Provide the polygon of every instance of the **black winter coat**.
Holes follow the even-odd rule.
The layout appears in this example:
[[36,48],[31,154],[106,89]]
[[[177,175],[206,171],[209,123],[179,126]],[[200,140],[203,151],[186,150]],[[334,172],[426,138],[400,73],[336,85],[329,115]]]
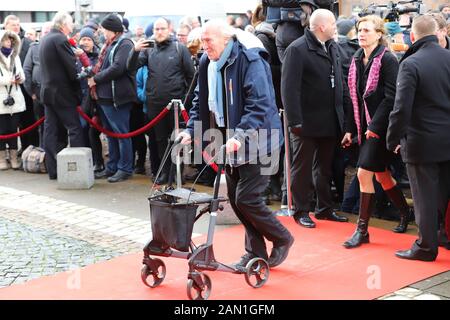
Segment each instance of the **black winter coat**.
[[[134,50],[134,45],[131,39],[121,37],[113,42],[108,49],[107,53],[99,72],[94,77],[99,103],[103,104],[119,106],[128,103],[137,101],[135,76],[127,70],[127,61],[130,51]],[[110,61],[112,58],[112,64]]]
[[401,62],[397,82],[397,92],[395,100],[394,109],[390,115],[387,136],[387,148],[392,151],[401,142],[401,152],[403,160],[407,163],[436,163],[450,160],[450,83],[449,79],[450,71],[450,51],[439,46],[436,36],[427,36],[414,43],[406,53]]
[[[393,108],[396,90],[396,82],[398,71],[398,62],[396,57],[390,52],[386,52],[381,60],[380,76],[376,90],[372,92],[367,96],[362,98],[365,90],[370,69],[374,58],[381,54],[385,47],[380,45],[372,53],[366,66],[363,63],[364,53],[363,49],[359,49],[354,55],[357,73],[358,100],[361,127],[363,135],[367,128],[363,99],[366,101],[370,117],[372,120],[368,128],[371,131],[384,138],[386,134],[389,121],[389,115]],[[347,114],[347,126],[346,131],[352,133],[354,137],[357,133],[353,111],[353,107]]]
[[[296,40],[287,48],[284,62],[282,68],[282,75],[281,88],[283,104],[287,114],[288,123],[290,127],[302,125],[302,135],[313,137],[329,137],[343,134],[344,126],[344,109],[351,108],[351,102],[348,93],[348,89],[343,77],[341,61],[336,43],[332,39],[326,42],[327,49],[331,56],[326,53],[315,36],[310,30],[306,28],[304,36]],[[333,75],[335,88],[332,88],[331,76]]]
[[41,100],[43,104],[55,106],[65,106],[74,107],[79,105],[81,101],[81,91],[79,82],[77,78],[76,58],[73,52],[66,36],[60,31],[56,29],[52,29],[49,34],[42,39],[39,48],[39,52],[41,67]]
[[256,30],[255,33],[256,37],[261,40],[265,49],[266,49],[269,54],[269,62],[271,70],[272,76],[272,80],[275,92],[277,106],[280,110],[282,108],[281,91],[281,63],[279,59],[275,42],[275,33],[270,33]]
[[[146,90],[147,98],[147,102],[150,106],[149,111],[152,110],[157,114],[173,99],[184,99],[195,73],[193,62],[189,51],[185,46],[172,40],[168,40],[161,43],[157,43],[155,47],[150,49],[145,50],[140,53],[133,50],[129,57],[128,66],[128,70],[136,70],[143,66],[148,66],[148,77]],[[151,108],[151,106],[159,107],[157,110]]]

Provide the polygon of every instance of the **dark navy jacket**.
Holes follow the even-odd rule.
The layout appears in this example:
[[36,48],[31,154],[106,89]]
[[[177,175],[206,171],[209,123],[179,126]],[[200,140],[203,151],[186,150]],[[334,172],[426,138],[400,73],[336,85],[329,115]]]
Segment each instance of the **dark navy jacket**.
[[[235,39],[230,57],[223,70],[225,92],[224,110],[226,121],[226,128],[235,130],[234,136],[227,136],[226,140],[234,137],[242,143],[241,149],[246,151],[244,156],[241,151],[233,154],[230,160],[232,165],[237,166],[255,160],[257,156],[262,157],[279,148],[283,142],[282,128],[280,118],[277,111],[270,67],[266,60],[269,56],[263,48],[247,48],[240,42]],[[209,59],[205,53],[200,60],[198,85],[195,90],[195,96],[190,114],[190,120],[187,125],[187,130],[194,139],[194,126],[202,124],[202,133],[210,128],[210,113],[208,103],[208,82],[207,78]],[[259,143],[255,154],[254,136],[256,131],[261,135],[265,134],[261,129],[267,129],[267,143]],[[272,137],[273,129],[277,134]]]
[[[137,101],[136,92],[135,75],[128,72],[126,67],[129,52],[133,50],[134,45],[132,41],[129,39],[121,37],[120,39],[116,39],[108,49],[107,53],[99,72],[94,77],[96,84],[98,99],[99,97],[99,104],[114,105],[118,106]],[[115,49],[113,56],[111,57],[111,54],[114,47]],[[112,58],[112,64],[110,60]]]

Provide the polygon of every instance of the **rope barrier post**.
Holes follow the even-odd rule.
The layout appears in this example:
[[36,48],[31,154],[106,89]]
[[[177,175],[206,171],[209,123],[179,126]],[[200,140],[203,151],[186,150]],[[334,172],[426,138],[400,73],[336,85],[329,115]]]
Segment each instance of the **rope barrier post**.
[[281,112],[283,115],[283,124],[285,152],[285,162],[284,171],[285,177],[284,181],[286,182],[287,200],[287,206],[288,206],[287,210],[281,209],[278,213],[281,215],[285,215],[289,216],[293,215],[292,204],[291,180],[291,176],[290,174],[291,170],[290,151],[290,143],[288,127],[288,122],[286,113],[282,108]]
[[[182,101],[178,99],[173,99],[171,102],[174,109],[175,132],[175,136],[179,136],[178,135],[180,131],[179,116],[179,112]],[[178,152],[176,156],[176,174],[177,188],[181,188],[182,186],[181,171],[181,162],[180,153]]]

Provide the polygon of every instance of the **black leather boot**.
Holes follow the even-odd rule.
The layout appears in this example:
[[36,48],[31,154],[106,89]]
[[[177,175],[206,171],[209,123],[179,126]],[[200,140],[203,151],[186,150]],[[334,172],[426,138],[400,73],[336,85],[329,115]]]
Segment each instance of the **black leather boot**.
[[374,205],[374,193],[368,193],[360,192],[360,200],[359,217],[357,226],[356,230],[350,239],[349,239],[342,245],[348,249],[358,247],[364,243],[369,243],[369,239],[368,226],[370,218]]
[[402,191],[397,185],[390,189],[385,191],[388,196],[397,209],[399,209],[400,213],[400,221],[398,225],[393,230],[393,232],[400,233],[405,233],[407,230],[408,224],[410,220],[413,213],[411,208],[410,210]]

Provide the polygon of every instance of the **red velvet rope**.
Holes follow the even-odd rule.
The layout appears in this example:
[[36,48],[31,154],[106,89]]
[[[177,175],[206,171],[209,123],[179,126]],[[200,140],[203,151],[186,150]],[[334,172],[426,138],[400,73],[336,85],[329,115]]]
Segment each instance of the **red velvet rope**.
[[81,107],[77,107],[78,113],[94,128],[110,137],[114,138],[125,139],[134,137],[144,133],[157,124],[160,120],[166,116],[169,111],[169,108],[164,108],[153,120],[143,127],[135,131],[129,133],[123,134],[113,132],[106,129],[102,127],[97,123],[88,117],[83,111]]
[[39,120],[29,127],[26,128],[18,132],[12,134],[6,135],[0,135],[0,140],[5,140],[9,139],[16,138],[29,132],[33,130],[44,122],[45,118],[46,117],[43,117],[39,119]]
[[[183,118],[186,123],[189,121],[189,117],[188,112],[184,109],[182,109],[181,112]],[[203,157],[208,164],[212,158],[206,151],[203,151],[202,154]],[[216,163],[212,162],[211,164],[210,162],[210,167],[216,172],[218,171],[218,167]],[[196,141],[196,143],[198,147],[198,143]]]

